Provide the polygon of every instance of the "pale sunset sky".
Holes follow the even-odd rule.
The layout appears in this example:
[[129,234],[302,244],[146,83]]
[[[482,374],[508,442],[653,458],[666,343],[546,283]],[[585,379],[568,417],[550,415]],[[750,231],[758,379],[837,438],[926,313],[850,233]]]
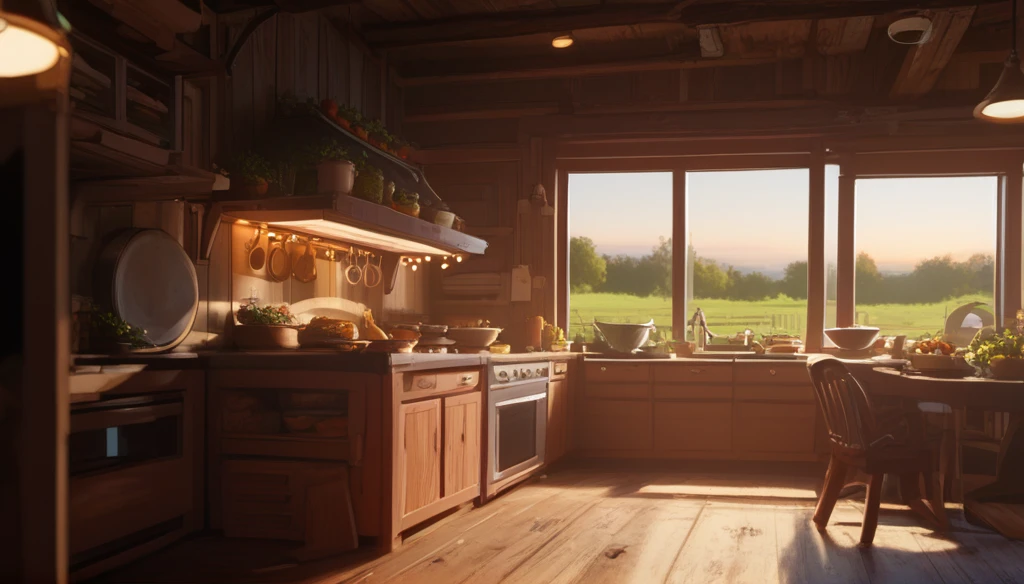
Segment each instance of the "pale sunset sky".
[[[974,253],[995,254],[997,177],[955,177],[941,178],[860,179],[857,183],[857,218],[856,247],[872,256],[882,271],[907,272],[923,259],[948,254],[961,261]],[[697,172],[687,174],[691,239],[699,255],[745,270],[758,270],[775,275],[791,261],[806,260],[808,170]],[[601,254],[644,255],[657,245],[659,236],[670,237],[672,228],[672,173],[609,173],[569,175],[569,234],[592,238]],[[826,170],[826,213],[830,219],[826,234],[826,260],[835,263],[838,167],[829,165]]]

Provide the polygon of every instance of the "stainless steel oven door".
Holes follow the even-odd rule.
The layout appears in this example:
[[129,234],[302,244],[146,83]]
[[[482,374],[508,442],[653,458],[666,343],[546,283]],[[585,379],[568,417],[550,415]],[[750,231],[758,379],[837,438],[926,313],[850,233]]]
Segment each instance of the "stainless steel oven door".
[[544,462],[547,408],[547,379],[524,382],[500,388],[491,389],[488,396],[491,404],[488,409],[489,419],[489,452],[488,463],[491,482],[496,482],[539,466]]

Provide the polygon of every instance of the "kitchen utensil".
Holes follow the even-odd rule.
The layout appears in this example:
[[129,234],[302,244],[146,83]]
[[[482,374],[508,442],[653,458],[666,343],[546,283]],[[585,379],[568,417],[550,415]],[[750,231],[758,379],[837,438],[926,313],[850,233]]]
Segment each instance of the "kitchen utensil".
[[481,348],[485,348],[494,343],[502,329],[498,328],[472,327],[450,327],[447,332],[447,337],[455,341],[460,348],[466,347]]
[[260,244],[261,231],[257,229],[254,237],[252,241],[246,244],[246,248],[249,252],[248,259],[249,266],[251,270],[256,271],[263,269],[267,256],[266,252]]
[[433,337],[421,336],[418,343],[418,346],[430,346],[447,347],[455,344],[454,340],[443,337]]
[[293,277],[300,282],[307,283],[314,281],[317,277],[315,261],[315,253],[311,239],[307,241],[307,248],[306,253],[300,256],[295,262],[293,273]]
[[625,353],[633,353],[646,343],[651,332],[656,330],[652,319],[649,323],[641,324],[607,323],[595,321],[593,326],[607,342],[612,350]]
[[344,273],[346,281],[351,285],[357,285],[362,279],[363,275],[363,271],[358,265],[358,261],[353,259],[353,251],[350,247],[348,257],[348,262],[349,264],[346,268]]
[[872,346],[879,333],[879,328],[875,327],[845,327],[843,328],[829,328],[824,331],[827,337],[841,349],[852,350],[863,350]]
[[182,342],[192,329],[199,308],[199,293],[197,275],[191,259],[175,239],[161,229],[129,229],[117,235],[103,249],[97,259],[95,281],[96,286],[95,297],[101,306],[109,309],[120,318],[145,332],[145,338],[154,346],[134,349],[135,353],[149,353],[170,350]]
[[445,335],[449,328],[447,325],[419,324],[418,329],[424,336],[424,338],[431,337],[437,337]]
[[382,260],[379,256],[377,264],[372,263],[371,258],[367,256],[367,261],[363,271],[363,282],[366,287],[371,288],[375,287],[381,284],[383,277],[382,270],[380,266]]
[[291,276],[291,258],[285,247],[285,242],[281,241],[279,245],[271,249],[267,261],[267,272],[271,279],[276,282],[284,282]]
[[390,335],[393,340],[419,340],[421,336],[419,332],[407,329],[397,328],[391,331]]

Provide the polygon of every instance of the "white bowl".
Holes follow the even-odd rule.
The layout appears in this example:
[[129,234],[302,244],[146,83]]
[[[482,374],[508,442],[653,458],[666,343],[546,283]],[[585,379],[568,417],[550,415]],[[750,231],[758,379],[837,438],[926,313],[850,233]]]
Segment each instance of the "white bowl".
[[866,349],[872,346],[878,336],[880,328],[875,327],[849,327],[845,328],[829,328],[824,331],[827,337],[841,349],[852,350],[856,351]]
[[445,211],[437,211],[434,217],[433,222],[438,225],[449,228],[451,228],[454,222],[455,214],[451,212]]

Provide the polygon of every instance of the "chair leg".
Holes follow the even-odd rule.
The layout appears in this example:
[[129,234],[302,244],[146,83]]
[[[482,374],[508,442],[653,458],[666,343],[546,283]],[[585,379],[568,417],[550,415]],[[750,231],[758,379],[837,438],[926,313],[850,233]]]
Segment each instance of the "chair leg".
[[847,464],[833,455],[830,460],[821,494],[813,518],[814,523],[822,530],[826,527],[833,510],[846,480]]
[[877,527],[882,485],[884,474],[879,473],[872,475],[869,485],[865,505],[864,516],[861,537],[861,544],[870,545],[873,541],[875,533]]
[[926,485],[927,499],[925,503],[936,520],[938,524],[940,531],[950,531],[950,523],[944,506],[945,500],[943,486],[938,477],[940,473],[923,473],[924,480]]

